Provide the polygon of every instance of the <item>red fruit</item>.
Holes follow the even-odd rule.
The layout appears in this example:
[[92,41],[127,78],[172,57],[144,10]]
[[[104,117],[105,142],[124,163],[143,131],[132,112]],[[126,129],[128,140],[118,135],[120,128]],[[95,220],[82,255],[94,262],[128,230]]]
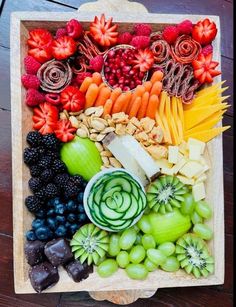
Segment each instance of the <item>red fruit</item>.
[[144,49],[148,47],[149,47],[150,43],[150,38],[147,36],[134,36],[131,41],[130,44],[131,45],[138,49]]
[[73,86],[68,86],[60,93],[61,103],[63,104],[63,108],[67,110],[68,111],[77,112],[83,109],[85,105],[85,95],[77,88]]
[[45,100],[45,98],[44,94],[41,93],[37,90],[33,88],[29,88],[27,91],[26,96],[26,104],[30,107],[32,107],[36,106],[42,102],[46,101]]
[[68,34],[66,28],[59,28],[56,32],[56,36],[55,34],[56,39],[57,39],[63,36],[67,36]]
[[117,44],[129,44],[133,37],[131,34],[132,33],[126,32],[122,33],[121,32],[118,36],[117,40]]
[[176,26],[166,26],[163,31],[162,35],[163,39],[167,41],[169,44],[173,44],[176,40],[179,34],[179,32]]
[[191,21],[189,20],[184,20],[184,21],[178,24],[177,26],[178,32],[179,30],[179,35],[185,34],[190,35],[192,33],[193,25]]
[[56,93],[49,93],[45,95],[45,100],[53,105],[59,105],[60,103],[60,95]]
[[216,24],[213,22],[212,22],[207,18],[205,19],[200,21],[193,27],[192,36],[196,41],[203,45],[205,45],[209,44],[213,41],[216,36],[217,32]]
[[76,49],[76,44],[73,38],[68,36],[63,36],[53,41],[52,46],[52,53],[55,59],[60,60],[66,59],[75,53]]
[[152,51],[147,48],[148,49],[142,50],[138,50],[136,54],[135,52],[135,60],[133,60],[133,64],[135,64],[134,68],[138,68],[141,72],[145,72],[149,70],[152,66],[154,62],[154,56],[152,52]]
[[152,31],[152,29],[150,25],[146,24],[135,24],[133,30],[135,34],[135,35],[140,36],[150,36],[150,35]]
[[31,88],[38,89],[40,85],[40,81],[37,76],[29,74],[25,74],[21,76],[21,80],[24,87],[27,89]]
[[57,123],[54,131],[56,136],[59,140],[63,142],[67,142],[71,141],[74,137],[75,136],[74,134],[76,130],[76,128],[73,128],[71,125],[70,121],[65,119],[61,119],[63,120],[59,120]]
[[36,75],[39,68],[40,68],[41,64],[41,62],[40,64],[37,60],[36,61],[34,57],[30,56],[26,56],[24,59],[24,65],[26,73],[29,74]]
[[27,41],[27,43],[30,49],[29,48],[28,54],[35,58],[38,62],[43,63],[51,59],[52,57],[51,49],[51,45],[53,40],[53,38],[50,32],[44,29],[39,28],[37,29],[31,30],[29,33],[30,38]]
[[109,47],[116,44],[117,42],[118,32],[116,31],[118,26],[116,25],[112,25],[112,22],[113,18],[111,18],[107,21],[105,20],[105,16],[103,13],[100,18],[100,20],[96,15],[94,19],[94,20],[90,25],[90,33],[94,40],[100,45],[105,47]]
[[71,20],[67,22],[66,27],[67,32],[69,36],[75,39],[77,39],[81,36],[83,32],[83,28],[81,24],[81,23],[74,19],[71,19]]
[[95,56],[97,57],[91,58],[90,63],[90,69],[91,69],[97,72],[101,72],[102,68],[104,64],[104,61],[103,56],[99,55]]
[[214,69],[218,66],[219,63],[215,61],[212,61],[212,53],[210,53],[207,55],[206,56],[202,53],[200,53],[197,59],[192,62],[192,64],[194,71],[194,77],[201,83],[212,83],[214,77],[221,74],[221,72]]
[[33,111],[33,116],[32,118],[34,123],[33,128],[37,130],[42,134],[53,133],[58,119],[58,111],[57,107],[53,106],[50,104],[46,102],[42,103],[40,103],[39,106],[34,108]]
[[82,73],[78,73],[76,77],[76,81],[78,85],[81,85],[85,78],[88,77],[92,77],[92,73],[88,72],[80,72]]
[[208,55],[208,54],[213,52],[213,46],[211,45],[206,45],[206,46],[202,48],[202,52],[205,56]]

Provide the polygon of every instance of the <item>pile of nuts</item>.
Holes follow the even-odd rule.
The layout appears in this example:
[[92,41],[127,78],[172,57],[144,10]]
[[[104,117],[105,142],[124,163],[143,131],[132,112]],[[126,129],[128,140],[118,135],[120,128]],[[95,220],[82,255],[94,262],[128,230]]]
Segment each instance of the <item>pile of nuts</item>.
[[113,132],[119,135],[123,135],[128,134],[133,136],[155,160],[167,158],[167,147],[160,145],[163,141],[163,132],[161,128],[157,126],[154,120],[147,117],[140,120],[134,117],[129,119],[128,115],[123,112],[110,115],[106,115],[103,119],[103,106],[98,107],[90,107],[84,111],[68,113],[66,110],[60,113],[60,119],[69,119],[73,127],[77,129],[76,133],[79,137],[86,138],[90,138],[90,140],[94,141],[96,146],[100,152],[103,163],[103,168],[116,167],[123,167],[120,163],[102,143],[102,141],[108,133]]

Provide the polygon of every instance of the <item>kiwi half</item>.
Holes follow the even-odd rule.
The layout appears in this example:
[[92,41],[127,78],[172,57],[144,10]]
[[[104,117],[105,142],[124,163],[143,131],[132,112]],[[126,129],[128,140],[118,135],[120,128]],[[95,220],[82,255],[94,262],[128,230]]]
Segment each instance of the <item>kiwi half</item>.
[[108,234],[106,231],[100,229],[93,224],[89,223],[82,226],[74,235],[70,243],[71,248],[74,255],[75,259],[79,258],[80,262],[83,263],[86,259],[89,266],[93,263],[97,264],[100,258],[104,257],[108,248],[109,239]]
[[164,175],[160,177],[154,181],[148,186],[147,193],[147,200],[148,206],[156,212],[163,214],[167,212],[171,212],[174,207],[181,208],[181,203],[184,199],[183,195],[189,190],[177,177]]
[[207,277],[211,273],[213,273],[214,269],[214,260],[212,256],[210,256],[206,243],[200,238],[194,234],[189,233],[182,236],[176,243],[176,255],[182,269],[183,267],[188,274],[193,274],[196,278],[200,278],[202,276]]

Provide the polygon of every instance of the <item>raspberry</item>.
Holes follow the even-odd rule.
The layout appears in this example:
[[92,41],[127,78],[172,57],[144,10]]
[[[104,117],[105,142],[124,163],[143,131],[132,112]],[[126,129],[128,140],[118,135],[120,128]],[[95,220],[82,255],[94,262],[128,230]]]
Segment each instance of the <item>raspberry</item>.
[[38,89],[40,85],[40,81],[37,76],[29,74],[25,74],[23,75],[22,75],[21,79],[23,86],[27,89],[31,88]]
[[90,68],[95,71],[97,72],[101,72],[104,62],[104,60],[102,56],[101,55],[97,55],[97,56],[91,59],[90,62]]
[[209,45],[206,45],[206,46],[202,48],[202,53],[206,56],[211,53],[213,52],[213,47],[210,43]]
[[81,85],[85,78],[88,77],[92,77],[92,73],[88,72],[80,72],[82,73],[78,73],[76,77],[76,81],[78,85]]
[[148,24],[135,24],[134,27],[133,31],[134,30],[135,35],[140,36],[150,36],[150,35],[152,31],[151,25],[150,27]]
[[123,32],[125,33],[120,33],[118,36],[117,43],[120,44],[129,44],[133,37],[129,32]]
[[40,68],[41,64],[31,56],[27,56],[24,58],[24,62],[25,70],[27,74],[31,74],[36,75],[39,68]]
[[68,35],[75,39],[77,39],[81,36],[83,32],[83,28],[81,24],[81,23],[74,19],[71,19],[71,20],[67,22],[66,27],[66,28]]
[[68,35],[66,28],[59,28],[56,32],[56,36],[55,34],[56,39],[61,37],[64,36]]
[[177,26],[178,32],[179,30],[179,35],[186,34],[190,34],[192,33],[193,25],[191,21],[189,20],[184,20],[184,21],[178,24]]
[[176,40],[179,34],[179,32],[176,26],[166,26],[163,31],[162,35],[163,39],[167,41],[169,44],[173,44]]
[[37,90],[33,88],[29,88],[27,91],[26,96],[26,103],[29,107],[33,107],[39,105],[40,103],[45,101],[45,96]]
[[147,36],[136,36],[134,37],[133,37],[130,43],[133,46],[138,49],[144,49],[148,47],[149,47],[150,43],[150,38]]

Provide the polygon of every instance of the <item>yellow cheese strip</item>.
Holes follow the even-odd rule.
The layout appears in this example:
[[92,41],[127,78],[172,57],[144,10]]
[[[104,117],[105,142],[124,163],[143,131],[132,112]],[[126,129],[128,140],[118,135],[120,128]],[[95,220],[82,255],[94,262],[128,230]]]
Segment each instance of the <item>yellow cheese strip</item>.
[[177,123],[178,119],[178,115],[177,106],[176,97],[172,97],[170,103],[170,111],[171,115],[170,119],[171,123],[172,132],[176,141],[175,145],[176,145],[180,144],[182,140],[181,139],[179,133],[179,131]]
[[186,131],[185,130],[185,135],[186,135],[199,132],[206,130],[208,130],[212,128],[221,120],[222,120],[222,116],[214,117],[210,120],[207,120],[207,121],[196,126]]
[[185,136],[185,137],[186,142],[190,137],[193,138],[194,138],[206,143],[221,133],[230,128],[230,126],[223,126],[225,127],[220,127],[214,128],[207,130],[201,131],[199,132],[186,135]]
[[205,94],[205,93],[209,93],[209,92],[217,90],[218,88],[226,82],[226,80],[219,82],[211,86],[206,87],[196,92],[196,95],[197,97]]
[[177,126],[179,134],[180,144],[182,142],[184,137],[183,136],[184,134],[183,127],[182,123],[178,117],[177,122]]
[[164,114],[165,102],[167,97],[167,93],[163,91],[162,90],[160,97],[160,101],[158,111],[161,118],[162,118],[162,117]]
[[189,110],[193,108],[206,106],[209,105],[214,105],[220,103],[221,103],[225,100],[231,96],[222,96],[224,97],[216,96],[212,96],[207,100],[203,99],[198,101],[194,100],[193,101],[191,104],[185,104],[184,106],[184,110]]
[[170,132],[168,125],[168,122],[165,115],[163,115],[162,120],[165,131],[166,131],[167,143],[172,144],[172,140]]
[[216,118],[222,117],[223,115],[227,110],[226,108],[225,110],[221,110],[214,113],[210,116],[201,122],[199,125],[202,124],[207,123],[207,122],[212,120]]
[[170,96],[167,96],[165,108],[165,112],[167,120],[170,133],[171,134],[172,142],[173,145],[177,145],[179,141],[177,131],[174,123],[173,118],[171,111],[170,102]]
[[159,125],[163,132],[164,142],[167,143],[168,143],[169,139],[168,138],[168,134],[167,136],[166,129],[164,127],[163,123],[158,113],[159,112],[156,112],[155,119],[156,119],[156,123]]
[[179,126],[178,122],[181,123],[181,122],[178,116],[178,107],[177,103],[178,105],[177,99],[176,97],[172,97],[171,105],[172,115],[173,113],[174,123],[175,123],[178,136],[178,139],[179,143],[183,140],[181,130],[183,130]]
[[184,113],[182,100],[179,98],[177,99],[178,113],[179,117],[182,124],[183,129],[184,131]]

